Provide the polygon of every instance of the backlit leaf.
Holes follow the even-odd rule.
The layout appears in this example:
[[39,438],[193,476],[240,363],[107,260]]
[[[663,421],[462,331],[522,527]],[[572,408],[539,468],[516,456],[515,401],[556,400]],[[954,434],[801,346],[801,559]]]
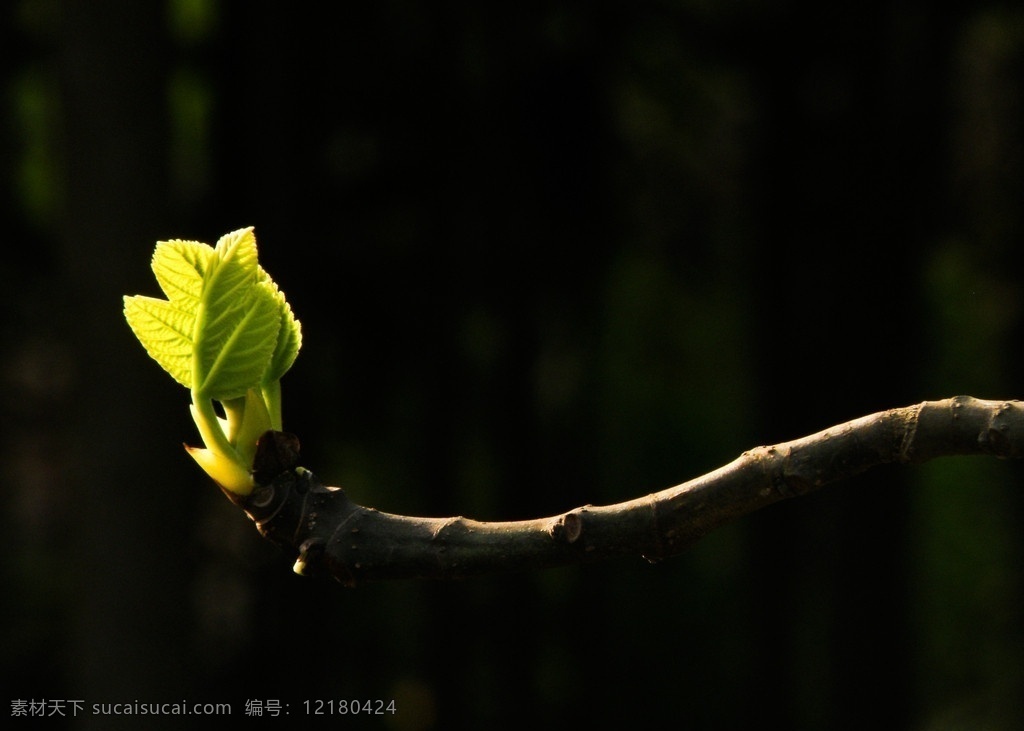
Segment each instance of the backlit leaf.
[[157,243],[152,262],[152,268],[161,288],[170,300],[177,303],[184,309],[195,311],[202,293],[204,277],[212,265],[216,254],[213,248],[206,244],[188,241],[173,240]]
[[241,292],[242,303],[211,318],[206,327],[200,331],[196,349],[197,380],[193,387],[201,396],[221,401],[242,396],[250,389],[258,385],[267,369],[277,341],[280,319],[274,294],[266,284],[253,285],[246,296]]
[[192,333],[194,314],[169,301],[142,296],[125,296],[124,301],[124,312],[129,325],[150,356],[178,382],[187,388],[192,387],[192,358],[193,350]]
[[294,362],[301,346],[301,327],[299,322],[295,317],[283,294],[266,272],[260,267],[260,276],[267,284],[272,289],[280,319],[280,326],[277,337],[277,342],[267,370],[262,379],[264,383],[280,379],[290,368]]

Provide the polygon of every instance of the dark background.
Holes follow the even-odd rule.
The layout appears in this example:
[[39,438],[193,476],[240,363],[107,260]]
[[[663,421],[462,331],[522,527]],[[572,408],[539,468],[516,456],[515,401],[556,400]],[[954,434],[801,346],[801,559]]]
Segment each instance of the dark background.
[[[289,558],[257,534],[180,449],[198,441],[184,391],[147,358],[121,317],[122,294],[159,294],[147,264],[157,239],[215,240],[232,229],[254,224],[263,260],[304,325],[305,347],[283,383],[285,426],[303,439],[303,463],[362,503],[393,512],[513,520],[636,497],[705,473],[753,446],[788,440],[876,410],[964,393],[991,399],[1021,396],[1024,11],[1011,4],[901,2],[329,3],[97,0],[25,0],[3,4],[0,154],[2,446],[2,699],[81,699],[88,703],[233,702],[280,700],[300,720],[305,699],[398,699],[395,718],[319,718],[328,726],[422,729],[659,725],[707,729],[1020,729],[1024,724],[1022,466],[979,457],[884,469],[748,517],[709,536],[687,554],[652,566],[639,559],[461,582],[376,584],[353,590],[293,575]],[[80,715],[74,728],[115,728],[114,719]]]

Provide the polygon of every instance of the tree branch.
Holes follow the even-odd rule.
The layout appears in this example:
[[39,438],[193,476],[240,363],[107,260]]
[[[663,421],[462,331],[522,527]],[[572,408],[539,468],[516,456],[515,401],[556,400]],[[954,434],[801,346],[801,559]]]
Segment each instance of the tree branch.
[[1024,455],[1024,404],[1017,401],[988,401],[961,396],[875,413],[793,441],[751,449],[727,465],[675,487],[615,505],[579,507],[557,516],[515,522],[481,522],[461,517],[425,518],[389,514],[352,503],[341,489],[323,486],[310,471],[297,466],[297,439],[279,432],[267,432],[260,440],[256,462],[258,486],[246,500],[229,496],[250,515],[265,538],[298,552],[295,571],[308,575],[330,575],[349,588],[366,581],[417,578],[450,579],[482,574],[545,568],[632,554],[654,561],[682,552],[711,530],[779,500],[800,496],[886,463],[919,463],[941,456],[980,454],[1012,459]]

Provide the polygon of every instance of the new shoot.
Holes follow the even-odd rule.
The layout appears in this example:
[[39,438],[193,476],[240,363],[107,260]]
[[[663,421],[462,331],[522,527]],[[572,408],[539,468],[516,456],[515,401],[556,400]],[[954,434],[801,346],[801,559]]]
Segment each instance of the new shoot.
[[[138,295],[124,297],[124,311],[128,324],[151,357],[191,393],[191,411],[205,448],[185,446],[187,451],[208,474],[226,490],[243,498],[253,490],[252,466],[258,437],[268,430],[282,431],[280,379],[293,363],[301,345],[301,328],[283,294],[259,263],[252,226],[222,236],[214,248],[201,242],[176,240],[158,242],[152,260],[152,269],[167,300]],[[218,413],[214,402],[220,404],[223,416]]]

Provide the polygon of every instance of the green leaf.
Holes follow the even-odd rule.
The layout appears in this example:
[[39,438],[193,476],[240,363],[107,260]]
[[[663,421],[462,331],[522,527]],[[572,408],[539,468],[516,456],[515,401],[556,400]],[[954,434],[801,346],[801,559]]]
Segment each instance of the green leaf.
[[[251,227],[224,235],[218,242],[203,272],[193,331],[193,390],[200,398],[229,399],[243,396],[247,389],[258,385],[266,369],[276,342],[279,325],[276,316],[276,306],[272,293],[258,283],[258,269],[255,239]],[[185,296],[191,299],[194,285]]]
[[152,260],[152,268],[161,288],[170,300],[179,304],[182,308],[195,312],[202,294],[204,277],[214,264],[215,250],[207,244],[189,241],[172,240],[174,241],[158,242]]
[[193,353],[192,330],[195,317],[193,313],[183,309],[176,303],[143,296],[124,296],[124,314],[129,325],[150,356],[178,382],[187,388],[192,388],[192,361]]
[[280,327],[277,338],[277,342],[267,370],[262,379],[263,384],[278,380],[291,368],[298,354],[302,341],[300,324],[294,315],[290,306],[286,301],[283,293],[262,268],[259,269],[261,280],[271,287],[273,292],[280,319]]
[[216,315],[226,315],[241,306],[238,295],[243,295],[256,284],[258,276],[257,249],[252,227],[227,234],[219,239],[214,250],[216,255],[210,262],[211,266],[203,275],[203,286],[201,300],[208,310]]
[[[192,389],[201,398],[210,398],[222,401],[243,396],[248,389],[258,385],[267,369],[276,344],[280,324],[277,303],[273,293],[265,283],[254,285],[248,292],[236,291],[241,302],[229,309],[224,309],[218,315],[209,318],[204,326],[197,327],[197,338],[194,355],[194,370],[196,376]],[[200,308],[200,319],[203,318],[204,301]]]
[[198,242],[169,241],[157,243],[151,265],[157,280],[169,301],[140,296],[125,297],[125,316],[131,328],[151,357],[177,381],[187,388],[192,388],[192,359],[195,318],[203,287],[203,278],[216,254],[212,247]]

